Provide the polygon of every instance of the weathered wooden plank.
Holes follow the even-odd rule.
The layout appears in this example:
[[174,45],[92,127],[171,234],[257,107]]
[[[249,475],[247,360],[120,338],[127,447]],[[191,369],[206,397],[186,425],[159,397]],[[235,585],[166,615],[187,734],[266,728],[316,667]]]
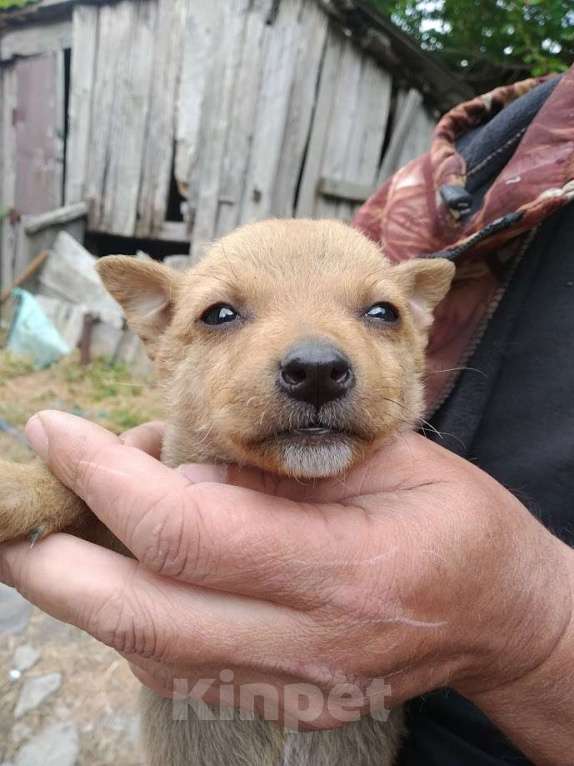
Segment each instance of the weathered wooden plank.
[[[4,102],[4,84],[3,77],[4,71],[0,66],[0,293],[7,288],[4,286],[3,241],[3,223],[6,213],[3,196],[3,185],[2,181],[4,174],[5,163],[3,154],[4,120],[3,108]],[[0,301],[0,321],[2,318],[2,304]]]
[[2,134],[0,138],[0,153],[2,164],[2,173],[0,179],[0,211],[3,215],[1,225],[1,243],[0,247],[2,260],[0,266],[1,287],[3,288],[12,283],[15,276],[15,258],[17,246],[18,227],[11,223],[8,213],[14,206],[16,189],[16,140],[14,120],[17,107],[17,77],[15,64],[3,67],[0,71],[2,78],[2,99],[0,103]]
[[181,54],[188,9],[188,0],[158,0],[157,27],[152,84],[146,141],[144,146],[143,169],[139,194],[137,232],[139,236],[154,237],[161,230],[166,214],[171,176],[175,134],[175,105],[181,65]]
[[91,150],[90,141],[90,132],[97,53],[99,16],[98,7],[79,5],[74,8],[69,107],[68,113],[69,125],[66,166],[66,184],[65,199],[67,204],[81,202],[86,196],[86,177],[88,166],[88,154]]
[[36,255],[37,238],[31,238],[26,234],[24,223],[28,214],[39,214],[61,205],[63,196],[63,169],[64,103],[64,51],[60,52],[20,59],[15,62],[16,88],[16,105],[12,112],[12,116],[15,162],[15,179],[11,206],[18,212],[11,223],[12,247],[11,259],[14,273],[20,273],[25,269],[30,259]]
[[242,222],[259,220],[273,214],[273,195],[279,167],[297,58],[299,27],[298,21],[303,0],[282,0],[274,24],[270,25],[266,43],[265,58],[253,144],[256,150],[251,154],[241,214]]
[[[153,55],[156,27],[157,5],[151,1],[127,4],[127,14],[121,18],[127,22],[120,30],[122,34],[119,41],[122,53],[117,62],[114,87],[116,91],[112,113],[109,160],[105,179],[102,218],[99,227],[109,232],[126,236],[134,236],[135,230],[140,183],[150,101]],[[94,113],[95,120],[100,116]]]
[[419,91],[412,89],[406,94],[399,94],[397,101],[397,114],[393,131],[387,150],[383,159],[378,177],[378,185],[382,184],[388,178],[400,167],[400,157],[406,139],[412,128],[412,123],[414,116],[422,103],[422,96]]
[[318,187],[322,173],[323,158],[334,104],[339,66],[343,43],[342,39],[330,29],[328,36],[320,80],[316,105],[311,132],[296,209],[296,217],[312,217],[314,213]]
[[[178,92],[175,161],[175,174],[181,193],[188,197],[190,207],[195,208],[198,186],[194,183],[199,162],[201,141],[200,136],[208,79],[213,66],[214,38],[221,34],[220,20],[225,0],[203,0],[199,2],[189,2],[189,8],[183,46],[181,78]],[[187,190],[191,182],[192,188]]]
[[230,231],[239,223],[247,170],[251,151],[257,151],[252,142],[256,118],[261,79],[265,34],[267,30],[267,20],[274,0],[258,0],[247,16],[245,31],[240,61],[235,84],[223,163],[219,194],[219,207],[216,228],[216,236],[220,236]]
[[411,128],[407,134],[397,160],[397,169],[403,166],[412,160],[420,156],[430,148],[433,132],[436,125],[436,121],[422,103],[414,114],[411,121]]
[[392,84],[391,76],[382,69],[375,60],[367,56],[349,40],[343,39],[332,29],[329,34],[319,89],[317,103],[296,212],[298,216],[351,218],[358,203],[363,200],[374,187],[390,111]]
[[56,158],[58,165],[58,195],[59,205],[63,205],[65,201],[66,141],[67,99],[67,95],[65,51],[61,50],[54,54],[56,59],[55,106],[56,111],[55,116],[55,144]]
[[320,66],[323,58],[328,28],[324,12],[314,3],[304,3],[301,16],[296,68],[289,106],[284,140],[280,155],[272,206],[273,215],[280,217],[290,217],[294,214],[295,196],[309,135],[316,94]]
[[[348,154],[352,146],[359,107],[359,88],[362,71],[362,60],[361,55],[350,41],[346,40],[343,45],[336,87],[334,107],[332,111],[322,167],[322,175],[339,180],[354,180],[347,177]],[[346,203],[338,203],[323,197],[318,197],[315,204],[315,215],[320,218],[345,217],[348,211],[345,207]]]
[[67,19],[62,21],[47,21],[41,24],[37,23],[9,29],[2,34],[2,42],[0,52],[0,61],[5,62],[15,57],[27,57],[61,51],[72,46],[72,25],[71,20]]
[[37,214],[60,206],[62,202],[63,176],[63,165],[61,153],[62,141],[61,132],[64,106],[62,88],[58,77],[63,76],[58,54],[48,54],[27,59],[19,59],[16,63],[17,89],[17,106],[14,115],[16,139],[16,179],[14,205],[22,213]]
[[95,69],[94,88],[90,126],[89,150],[85,183],[85,195],[90,205],[90,228],[97,230],[102,228],[104,188],[110,160],[112,127],[114,123],[114,105],[120,89],[116,77],[119,61],[125,62],[125,55],[122,51],[123,40],[128,37],[131,18],[130,5],[127,1],[111,6],[103,6],[100,10],[96,48],[98,52]]
[[[239,2],[222,8],[222,18],[219,31],[219,37],[215,39],[212,61],[208,77],[209,85],[203,105],[202,123],[200,132],[201,150],[199,154],[197,169],[192,168],[192,177],[190,181],[190,190],[196,183],[197,193],[191,247],[192,259],[199,257],[203,245],[215,237],[219,200],[220,182],[227,135],[229,115],[246,22],[246,14],[250,0],[239,0]],[[194,194],[189,201],[192,206]]]
[[[345,152],[344,179],[360,185],[375,187],[376,180],[390,111],[392,84],[391,77],[370,57],[363,57],[361,76],[358,91],[354,125],[350,135],[350,141]],[[340,206],[337,213],[339,217],[350,220],[358,205],[347,202]]]

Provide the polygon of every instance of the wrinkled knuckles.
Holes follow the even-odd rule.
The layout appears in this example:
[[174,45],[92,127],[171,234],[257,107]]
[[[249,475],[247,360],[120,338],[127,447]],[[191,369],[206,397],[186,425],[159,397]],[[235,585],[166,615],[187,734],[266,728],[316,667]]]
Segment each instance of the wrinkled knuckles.
[[[200,582],[214,569],[207,553],[209,546],[205,544],[205,534],[203,528],[202,513],[198,505],[187,496],[176,495],[172,494],[164,497],[150,508],[138,524],[133,534],[134,550],[138,552],[138,559],[143,566],[159,575],[176,579],[186,576],[196,582]],[[145,548],[140,544],[140,540],[145,541]]]
[[147,659],[158,659],[158,647],[157,634],[153,620],[129,585],[110,597],[96,610],[86,618],[86,630],[98,640],[126,657],[135,656]]

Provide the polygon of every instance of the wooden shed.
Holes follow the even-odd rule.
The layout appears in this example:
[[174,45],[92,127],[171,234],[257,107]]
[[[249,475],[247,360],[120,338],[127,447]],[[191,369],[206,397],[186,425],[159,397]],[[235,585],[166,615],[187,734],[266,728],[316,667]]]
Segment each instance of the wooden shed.
[[362,0],[17,0],[18,7],[0,12],[0,212],[2,222],[0,283],[7,286],[60,226],[85,227],[93,250],[134,252],[141,239],[154,254],[188,252],[196,258],[203,244],[243,222],[273,216],[350,217],[358,204],[399,166],[425,150],[438,114],[469,95],[465,86]]

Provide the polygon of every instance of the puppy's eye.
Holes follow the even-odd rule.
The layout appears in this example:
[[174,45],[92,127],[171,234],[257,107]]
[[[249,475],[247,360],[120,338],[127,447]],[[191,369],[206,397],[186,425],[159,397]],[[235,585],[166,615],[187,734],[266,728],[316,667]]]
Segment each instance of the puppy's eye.
[[202,314],[201,321],[208,325],[221,325],[235,321],[240,318],[240,315],[231,305],[220,303],[209,308]]
[[399,311],[394,305],[388,302],[379,302],[370,307],[364,314],[367,318],[387,323],[394,323],[398,321],[399,317]]

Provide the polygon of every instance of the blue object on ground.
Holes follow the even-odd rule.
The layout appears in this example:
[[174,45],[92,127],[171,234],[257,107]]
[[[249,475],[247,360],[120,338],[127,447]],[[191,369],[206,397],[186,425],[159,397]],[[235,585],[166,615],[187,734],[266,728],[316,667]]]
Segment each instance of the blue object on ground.
[[16,307],[9,332],[6,348],[15,355],[27,357],[35,366],[40,368],[47,367],[64,356],[68,355],[72,351],[56,328],[44,312],[32,294],[17,287],[11,292],[16,301]]

